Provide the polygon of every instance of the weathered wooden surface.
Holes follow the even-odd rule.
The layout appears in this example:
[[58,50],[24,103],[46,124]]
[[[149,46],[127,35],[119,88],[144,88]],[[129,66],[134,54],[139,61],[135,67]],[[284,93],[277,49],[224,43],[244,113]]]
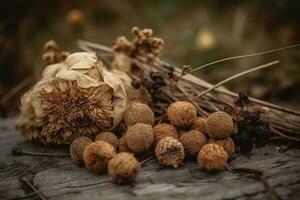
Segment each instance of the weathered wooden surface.
[[[49,199],[71,199],[69,200],[84,199],[156,199],[265,199],[269,197],[260,181],[250,178],[245,175],[233,174],[227,171],[212,174],[200,171],[195,161],[186,161],[184,166],[178,169],[161,168],[154,159],[145,164],[139,175],[135,186],[119,186],[111,184],[107,175],[96,175],[92,174],[84,168],[74,165],[69,158],[55,158],[31,156],[11,156],[11,149],[14,147],[20,147],[24,150],[28,151],[43,152],[67,152],[67,149],[52,147],[47,147],[27,142],[21,135],[14,130],[14,119],[9,119],[0,121],[0,199],[39,199],[28,186],[21,181],[21,177],[25,177]],[[274,145],[255,151],[251,157],[239,156],[230,163],[236,167],[246,167],[256,169],[263,171],[267,180],[275,189],[282,199],[300,199],[300,165],[299,150],[292,149],[284,153],[280,153]]]

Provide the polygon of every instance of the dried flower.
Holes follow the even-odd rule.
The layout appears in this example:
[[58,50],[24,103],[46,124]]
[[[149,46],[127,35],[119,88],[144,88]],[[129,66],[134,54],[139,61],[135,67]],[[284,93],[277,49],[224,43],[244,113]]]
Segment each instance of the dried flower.
[[69,150],[71,155],[72,160],[73,160],[78,164],[83,164],[83,154],[84,150],[89,144],[93,142],[93,140],[87,137],[83,137],[85,136],[77,138],[71,143]]
[[172,124],[178,127],[188,127],[193,125],[196,119],[197,115],[197,111],[195,107],[192,103],[184,101],[179,101],[174,103],[173,103],[168,107],[167,114],[169,119]]
[[206,125],[206,130],[209,136],[213,138],[225,138],[232,134],[234,130],[234,124],[232,119],[231,116],[226,113],[222,111],[218,111],[210,115],[207,120]]
[[116,155],[116,151],[114,147],[108,143],[103,141],[97,141],[90,144],[85,148],[83,156],[85,165],[87,169],[96,174],[99,173],[103,172],[107,169],[107,165],[110,160]]
[[141,153],[146,151],[149,150],[154,142],[154,137],[153,130],[151,126],[151,125],[140,123],[138,123],[134,125],[129,127],[126,133],[126,142],[129,148],[135,153]]
[[112,73],[104,69],[102,63],[94,54],[88,53],[74,53],[67,58],[64,62],[48,66],[44,71],[41,80],[36,83],[34,87],[25,94],[21,99],[21,112],[17,124],[17,129],[23,133],[29,139],[35,139],[44,143],[65,144],[71,143],[73,139],[82,136],[86,136],[93,138],[100,132],[114,128],[122,119],[126,104],[127,99],[125,90],[120,79]]
[[168,136],[173,138],[178,139],[178,136],[176,128],[173,125],[165,123],[160,123],[162,124],[157,124],[157,125],[153,127],[154,137],[155,141],[155,145],[157,145],[159,141],[163,138]]
[[228,138],[222,139],[216,139],[210,138],[208,142],[209,143],[214,143],[219,145],[222,146],[228,155],[230,157],[235,151],[235,145],[233,140],[229,137]]
[[158,160],[161,165],[168,166],[176,168],[178,168],[183,161],[185,156],[184,149],[183,145],[177,140],[172,137],[163,137],[158,143],[155,149],[155,153]]
[[155,120],[155,117],[153,112],[149,106],[145,104],[139,103],[134,103],[127,107],[124,114],[124,120],[126,125],[129,126],[133,125],[137,123],[141,123],[153,125]]
[[108,172],[109,176],[113,179],[113,182],[121,184],[131,183],[135,181],[137,174],[141,167],[139,162],[132,154],[123,152],[125,153],[120,153],[115,156],[109,161],[108,166]]
[[67,16],[67,21],[69,25],[75,27],[81,25],[83,23],[84,15],[81,10],[75,9],[74,9],[70,11]]
[[207,142],[207,140],[204,134],[196,130],[192,130],[185,133],[181,136],[179,140],[182,144],[184,147],[186,155],[193,157],[197,156],[200,150]]
[[202,147],[198,155],[198,163],[199,167],[205,170],[209,171],[220,170],[224,170],[228,159],[228,156],[226,152],[222,146],[212,143],[211,144],[207,144]]
[[110,132],[103,132],[99,134],[95,137],[95,141],[102,141],[106,142],[110,144],[116,149],[118,148],[119,144],[119,140],[117,136],[114,133]]

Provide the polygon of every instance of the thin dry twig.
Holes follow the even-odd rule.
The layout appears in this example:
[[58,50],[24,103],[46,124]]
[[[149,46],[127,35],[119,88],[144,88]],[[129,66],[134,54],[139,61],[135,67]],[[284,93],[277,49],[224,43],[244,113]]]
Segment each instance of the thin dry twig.
[[22,180],[25,184],[29,186],[39,197],[41,200],[47,200],[47,198],[35,187],[24,177],[23,176]]
[[229,57],[222,59],[211,62],[206,64],[199,67],[197,67],[190,71],[190,73],[191,73],[204,68],[208,66],[209,66],[226,61],[231,60],[242,58],[253,57],[266,54],[272,53],[284,50],[293,48],[298,47],[300,46],[300,42],[299,44],[292,45],[280,48],[278,48],[271,50],[266,51],[257,53],[243,55],[237,56]]
[[232,76],[214,85],[206,90],[202,92],[196,96],[196,99],[206,94],[216,88],[232,80],[244,75],[252,72],[255,71],[272,66],[279,63],[279,61],[273,61],[268,63],[267,63],[263,65],[261,65],[257,67],[247,70]]
[[13,156],[14,155],[23,155],[38,156],[54,157],[66,157],[70,156],[70,154],[60,153],[41,153],[31,152],[25,151],[20,148],[16,147],[17,148],[13,148],[11,152]]

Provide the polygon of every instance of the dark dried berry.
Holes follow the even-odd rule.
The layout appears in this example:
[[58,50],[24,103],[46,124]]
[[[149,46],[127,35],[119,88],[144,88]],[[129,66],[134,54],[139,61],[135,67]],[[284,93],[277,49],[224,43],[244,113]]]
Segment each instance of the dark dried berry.
[[239,92],[239,99],[243,101],[244,103],[248,104],[250,101],[248,96],[245,92],[241,91],[243,92]]
[[243,101],[240,99],[238,99],[235,103],[238,107],[242,107],[243,105]]
[[141,85],[142,84],[140,80],[134,79],[131,83],[132,87],[136,89],[139,89]]
[[251,136],[245,132],[240,132],[242,133],[238,133],[238,134],[233,136],[233,139],[236,145],[239,149],[241,153],[248,153],[252,150],[253,146],[253,144]]

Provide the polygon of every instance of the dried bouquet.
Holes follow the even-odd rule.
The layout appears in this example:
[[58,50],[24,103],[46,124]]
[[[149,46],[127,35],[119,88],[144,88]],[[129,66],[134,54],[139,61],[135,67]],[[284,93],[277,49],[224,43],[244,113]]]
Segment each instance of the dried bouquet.
[[229,169],[227,163],[235,152],[246,153],[250,152],[252,148],[264,146],[272,136],[294,141],[300,141],[300,112],[257,99],[248,97],[245,92],[235,93],[221,86],[229,81],[256,70],[262,69],[277,64],[277,60],[243,72],[226,79],[216,84],[210,84],[191,73],[196,70],[220,62],[241,57],[248,57],[281,50],[285,48],[260,53],[228,58],[193,69],[187,66],[180,69],[161,61],[160,56],[164,43],[162,39],[153,36],[153,31],[149,29],[141,30],[135,27],[131,30],[135,36],[132,41],[123,36],[117,38],[111,48],[98,44],[85,41],[78,41],[79,47],[87,52],[69,54],[59,51],[57,46],[53,41],[45,45],[44,61],[50,65],[45,68],[41,78],[21,99],[21,113],[16,126],[27,138],[37,140],[44,143],[65,144],[70,144],[71,158],[79,164],[84,164],[91,172],[98,173],[107,172],[114,182],[121,183],[133,182],[141,166],[135,156],[147,155],[153,152],[161,165],[175,168],[180,167],[186,157],[197,160],[200,168],[208,171]]

